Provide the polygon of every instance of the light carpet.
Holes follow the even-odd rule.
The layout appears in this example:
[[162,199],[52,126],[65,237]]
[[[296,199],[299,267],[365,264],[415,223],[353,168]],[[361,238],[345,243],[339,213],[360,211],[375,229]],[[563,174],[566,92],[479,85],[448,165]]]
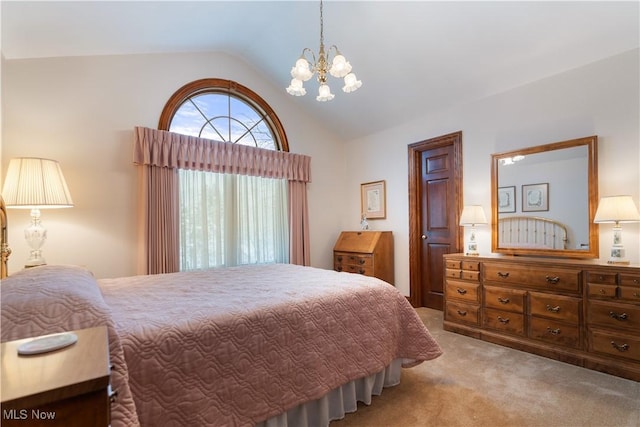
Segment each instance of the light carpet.
[[371,406],[359,404],[357,412],[348,415],[342,420],[332,422],[330,427],[386,427],[459,426],[585,427],[640,427],[640,383],[538,356],[442,330],[442,312],[420,307],[417,312],[445,352],[440,358],[403,371],[401,385],[385,389],[381,395],[374,397]]

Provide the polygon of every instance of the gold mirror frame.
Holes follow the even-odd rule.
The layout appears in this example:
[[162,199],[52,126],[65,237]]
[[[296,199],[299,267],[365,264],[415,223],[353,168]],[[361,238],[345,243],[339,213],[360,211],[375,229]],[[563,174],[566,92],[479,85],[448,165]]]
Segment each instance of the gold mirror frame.
[[[588,137],[553,143],[506,152],[496,154],[492,154],[492,177],[491,198],[492,252],[515,255],[546,256],[583,259],[599,257],[599,234],[597,225],[593,221],[597,207],[598,199],[597,146],[597,136]],[[499,185],[498,168],[500,159],[521,155],[525,156],[533,154],[565,149],[580,146],[586,146],[588,154],[588,169],[587,173],[588,185],[588,207],[589,250],[568,249],[507,248],[499,247],[498,224],[499,213],[498,208],[498,193]],[[569,194],[566,199],[571,199]]]

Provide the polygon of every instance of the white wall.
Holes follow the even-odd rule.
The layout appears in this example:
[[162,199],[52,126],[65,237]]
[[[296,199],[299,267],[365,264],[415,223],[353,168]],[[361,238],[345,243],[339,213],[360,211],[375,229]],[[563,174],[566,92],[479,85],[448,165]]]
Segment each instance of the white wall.
[[[360,159],[349,164],[347,171],[349,226],[356,227],[359,209],[359,183],[382,179],[387,179],[387,220],[369,221],[374,229],[394,231],[395,249],[396,286],[409,295],[408,210],[408,144],[461,130],[463,135],[464,204],[482,204],[486,213],[490,212],[491,154],[531,146],[595,135],[599,137],[599,196],[629,194],[640,207],[640,143],[639,50],[629,52],[470,103],[424,114],[422,118],[368,137],[348,143],[346,157]],[[623,236],[628,258],[635,263],[640,262],[640,227],[636,224],[623,224]],[[608,259],[612,238],[610,225],[600,225],[600,258]],[[479,251],[484,254],[491,252],[490,229],[478,227]]]
[[[283,90],[264,81],[259,72],[237,58],[218,53],[114,56],[2,61],[2,164],[4,171],[10,158],[20,156],[50,157],[60,161],[76,205],[73,209],[43,211],[43,221],[50,232],[44,251],[47,262],[87,265],[99,278],[135,274],[135,239],[136,173],[131,161],[132,130],[135,125],[155,127],[166,100],[183,84],[200,78],[216,77],[234,80],[253,89],[273,107],[284,124],[292,151],[312,156],[313,181],[309,187],[312,252],[312,266],[331,268],[331,250],[340,230],[359,228],[360,183],[385,179],[387,184],[387,219],[369,221],[374,229],[394,231],[395,240],[396,287],[409,295],[407,144],[460,130],[463,134],[464,204],[482,204],[488,214],[490,207],[490,154],[524,147],[592,135],[599,136],[599,195],[631,194],[640,206],[639,56],[636,50],[468,104],[426,113],[420,120],[345,144],[320,124],[302,114]],[[10,210],[11,272],[20,269],[29,252],[21,232],[29,220],[28,211]],[[626,223],[623,229],[628,258],[640,263],[640,226]],[[611,239],[611,225],[601,225],[601,257],[607,258]],[[490,253],[489,227],[479,228],[480,252]]]
[[[43,249],[47,263],[86,265],[98,277],[111,277],[135,274],[136,234],[136,170],[132,162],[133,126],[156,127],[163,107],[171,95],[184,84],[200,78],[213,77],[234,80],[254,90],[273,107],[285,127],[291,151],[312,156],[312,181],[309,185],[309,196],[312,246],[311,259],[313,266],[332,267],[332,248],[339,230],[341,211],[333,208],[343,206],[344,145],[324,127],[302,114],[283,89],[266,82],[256,70],[235,57],[218,53],[107,56],[3,61],[3,141],[1,162],[5,170],[10,158],[21,156],[49,157],[60,161],[75,204],[73,209],[42,210],[42,222],[48,230],[48,240]],[[29,211],[9,209],[9,241],[13,250],[10,260],[10,273],[20,269],[29,255],[22,232],[29,221]]]

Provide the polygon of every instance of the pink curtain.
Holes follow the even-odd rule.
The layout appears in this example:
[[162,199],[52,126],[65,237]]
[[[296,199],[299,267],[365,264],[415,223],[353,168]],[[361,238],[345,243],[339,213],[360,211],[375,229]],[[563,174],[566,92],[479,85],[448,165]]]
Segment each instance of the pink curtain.
[[139,174],[138,239],[138,274],[151,274],[175,272],[179,271],[179,221],[178,178],[177,169],[160,167],[149,165],[139,165]]
[[306,266],[310,265],[309,226],[308,208],[306,183],[298,181],[289,181],[288,187],[289,191],[288,199],[289,219],[289,262],[292,264],[302,265]]
[[150,274],[179,271],[178,202],[178,187],[177,168],[285,179],[289,182],[290,263],[304,265],[310,265],[307,191],[306,184],[311,181],[310,156],[214,141],[150,128],[136,127],[134,143],[134,163],[140,166],[140,172],[139,243],[139,274]]

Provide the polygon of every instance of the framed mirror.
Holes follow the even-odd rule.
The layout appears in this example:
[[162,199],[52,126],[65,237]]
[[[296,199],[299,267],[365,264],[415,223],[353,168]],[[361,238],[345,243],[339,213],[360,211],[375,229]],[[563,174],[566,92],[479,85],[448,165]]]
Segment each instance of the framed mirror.
[[571,258],[599,258],[599,238],[597,226],[593,221],[598,201],[597,150],[597,135],[583,138],[541,145],[492,155],[492,251],[506,254],[548,256]]

